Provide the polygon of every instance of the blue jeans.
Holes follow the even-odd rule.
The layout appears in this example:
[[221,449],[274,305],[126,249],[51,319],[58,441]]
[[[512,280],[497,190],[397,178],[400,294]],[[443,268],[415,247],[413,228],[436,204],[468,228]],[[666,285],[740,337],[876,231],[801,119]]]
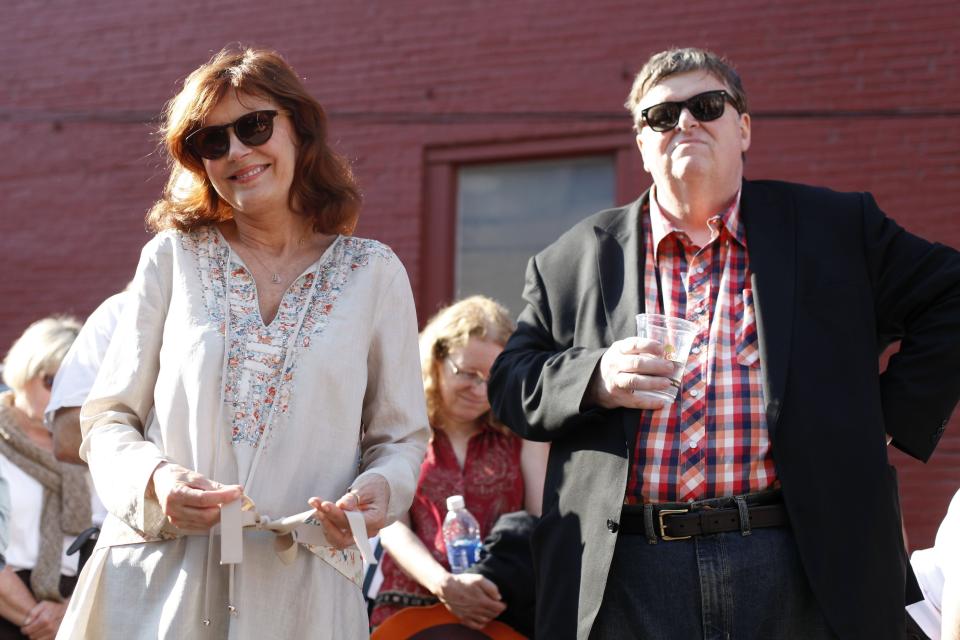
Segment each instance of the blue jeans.
[[812,593],[802,568],[792,533],[788,527],[755,528],[747,537],[739,531],[694,537],[688,540],[649,542],[645,535],[619,534],[601,607],[591,633],[591,638],[599,640],[624,640],[630,638],[649,640],[722,640],[779,639],[817,640],[837,638],[829,629]]

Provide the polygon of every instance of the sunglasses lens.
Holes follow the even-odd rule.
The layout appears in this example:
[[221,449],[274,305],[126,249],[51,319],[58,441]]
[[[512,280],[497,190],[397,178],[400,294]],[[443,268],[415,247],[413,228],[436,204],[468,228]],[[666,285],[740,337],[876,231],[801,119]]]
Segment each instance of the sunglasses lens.
[[652,106],[645,110],[644,115],[645,122],[653,130],[659,132],[669,131],[678,125],[683,108],[687,108],[692,116],[698,121],[707,122],[720,118],[724,113],[726,98],[724,91],[710,91],[695,96],[683,102],[667,102]]
[[229,136],[226,127],[220,126],[215,127],[206,127],[199,130],[189,137],[188,143],[195,152],[203,158],[212,160],[220,158],[228,152],[229,148]]
[[54,382],[54,375],[48,374],[42,377],[42,384],[46,390],[52,390]]
[[679,121],[680,111],[679,105],[672,103],[664,103],[651,107],[646,110],[645,118],[646,122],[654,131],[661,132],[667,131],[675,127]]
[[205,127],[198,130],[189,136],[186,141],[189,147],[199,156],[206,159],[214,160],[222,157],[229,152],[230,142],[228,128],[233,127],[237,138],[244,144],[250,146],[258,146],[264,144],[270,139],[273,129],[273,118],[277,115],[276,111],[267,110],[252,112],[241,117],[231,124]]
[[719,118],[724,114],[725,100],[724,94],[719,92],[711,92],[695,96],[688,101],[687,105],[692,115],[699,121],[711,121]]
[[264,144],[269,140],[272,134],[274,112],[262,111],[258,111],[246,115],[242,117],[235,122],[234,129],[238,139],[246,145],[257,146]]

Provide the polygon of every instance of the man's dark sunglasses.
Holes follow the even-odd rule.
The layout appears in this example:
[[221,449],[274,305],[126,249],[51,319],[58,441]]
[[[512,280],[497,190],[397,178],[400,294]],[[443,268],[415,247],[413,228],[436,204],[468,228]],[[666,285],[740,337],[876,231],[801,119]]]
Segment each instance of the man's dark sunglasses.
[[683,109],[687,108],[692,116],[701,122],[714,121],[724,114],[725,104],[728,100],[733,106],[737,106],[730,95],[725,90],[714,90],[698,94],[684,101],[660,103],[641,110],[641,123],[647,125],[656,132],[668,132],[677,126]]
[[279,113],[275,110],[261,110],[245,114],[231,123],[220,125],[203,127],[189,134],[185,139],[185,143],[190,150],[201,158],[212,160],[219,159],[228,153],[230,145],[228,129],[232,127],[238,140],[247,146],[261,146],[271,138],[273,130],[273,120]]

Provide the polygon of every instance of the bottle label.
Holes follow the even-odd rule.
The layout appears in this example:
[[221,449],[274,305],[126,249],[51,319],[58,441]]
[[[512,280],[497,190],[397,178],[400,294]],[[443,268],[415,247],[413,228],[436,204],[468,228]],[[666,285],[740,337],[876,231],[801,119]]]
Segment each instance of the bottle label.
[[474,539],[464,539],[455,541],[447,545],[447,553],[451,571],[452,573],[457,574],[462,572],[476,563],[479,559],[479,553],[481,546],[481,541]]

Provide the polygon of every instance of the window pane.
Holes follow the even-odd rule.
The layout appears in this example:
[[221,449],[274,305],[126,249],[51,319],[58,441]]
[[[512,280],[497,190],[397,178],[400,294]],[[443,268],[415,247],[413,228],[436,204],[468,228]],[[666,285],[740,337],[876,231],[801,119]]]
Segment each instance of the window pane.
[[456,294],[458,298],[478,293],[488,295],[505,305],[514,317],[524,308],[521,296],[527,261],[581,219],[597,211],[614,206],[615,172],[613,156],[594,156],[544,161],[471,165],[460,168],[458,176],[458,241],[456,281]]

